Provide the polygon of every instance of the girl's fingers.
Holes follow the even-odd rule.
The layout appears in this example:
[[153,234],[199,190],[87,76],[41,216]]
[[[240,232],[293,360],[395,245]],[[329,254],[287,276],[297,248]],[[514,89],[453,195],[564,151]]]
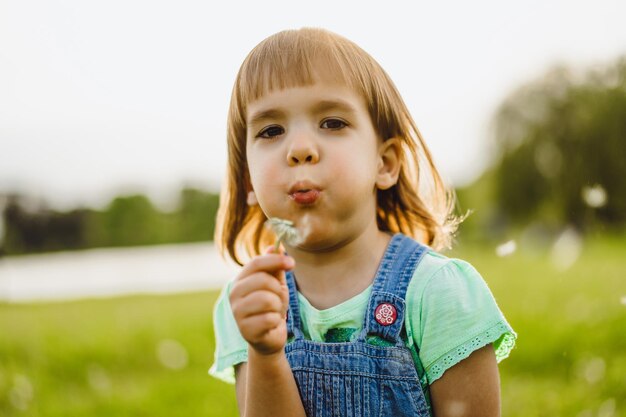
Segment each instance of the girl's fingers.
[[282,314],[283,310],[284,310],[283,301],[280,295],[274,292],[266,291],[260,290],[262,291],[256,291],[237,301],[236,312],[240,319],[246,318],[250,316],[266,313],[273,312]]
[[275,332],[282,326],[284,326],[284,320],[281,314],[274,312],[273,312],[251,316],[242,321],[240,328],[242,335],[246,335],[246,340],[250,343],[254,343],[254,344],[262,342],[271,333]]
[[280,314],[275,312],[270,312],[268,313],[261,314],[250,317],[246,320],[246,325],[250,327],[250,329],[255,329],[250,336],[258,336],[282,324],[283,320]]
[[231,301],[234,299],[243,298],[253,292],[263,290],[272,292],[279,295],[281,291],[281,282],[274,276],[261,272],[257,272],[241,280],[235,281],[231,289],[230,296]]
[[268,254],[260,256],[254,258],[243,267],[237,278],[238,279],[244,279],[248,276],[256,272],[266,272],[276,276],[276,272],[292,269],[295,265],[293,258],[284,255],[276,254]]

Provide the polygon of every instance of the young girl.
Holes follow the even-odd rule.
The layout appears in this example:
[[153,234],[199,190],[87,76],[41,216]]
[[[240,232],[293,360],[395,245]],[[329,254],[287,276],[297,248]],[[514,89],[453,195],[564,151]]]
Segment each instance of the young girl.
[[[215,307],[216,354],[210,374],[230,382],[235,378],[237,399],[242,416],[497,416],[500,411],[498,362],[508,356],[516,337],[478,272],[468,263],[438,254],[435,250],[449,245],[456,221],[451,214],[452,201],[414,122],[390,78],[373,58],[348,39],[321,29],[304,29],[279,32],[257,45],[245,59],[235,81],[228,119],[229,168],[227,182],[222,194],[216,238],[220,248],[243,267],[234,281],[227,284]],[[284,250],[260,249],[274,243],[275,235],[263,225],[269,217],[292,221],[301,239],[283,242]],[[244,252],[250,259],[244,266]]]

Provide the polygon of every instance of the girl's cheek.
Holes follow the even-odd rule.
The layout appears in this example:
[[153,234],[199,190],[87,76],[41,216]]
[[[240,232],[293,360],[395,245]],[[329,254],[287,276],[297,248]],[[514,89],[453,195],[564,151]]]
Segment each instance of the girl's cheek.
[[268,163],[261,163],[250,170],[251,181],[257,194],[265,194],[278,186],[280,177],[277,169],[276,168],[276,164]]
[[254,153],[254,155],[248,155],[248,162],[249,170],[251,178],[262,178],[269,173],[267,171],[271,169],[271,164],[266,156],[258,153]]
[[265,161],[267,162],[262,163],[260,167],[259,172],[260,180],[266,182],[270,182],[275,178],[277,174],[275,166],[275,164],[273,164],[269,161]]

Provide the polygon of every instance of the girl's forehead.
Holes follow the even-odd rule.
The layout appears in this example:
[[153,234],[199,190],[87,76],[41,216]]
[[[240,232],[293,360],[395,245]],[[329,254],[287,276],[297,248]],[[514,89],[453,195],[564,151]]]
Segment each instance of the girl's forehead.
[[349,109],[355,111],[367,111],[365,99],[361,93],[345,83],[339,82],[335,80],[324,80],[322,79],[306,85],[293,86],[268,90],[247,104],[246,109],[246,121],[250,122],[258,112],[265,112],[277,108],[284,108],[288,109],[293,106],[297,106],[314,107],[318,109],[327,108],[340,108]]

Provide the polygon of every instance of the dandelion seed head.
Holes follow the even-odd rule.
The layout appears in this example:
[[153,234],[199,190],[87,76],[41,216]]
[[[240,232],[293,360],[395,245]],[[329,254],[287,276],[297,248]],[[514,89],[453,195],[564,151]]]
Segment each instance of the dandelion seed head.
[[588,186],[583,187],[581,192],[583,200],[589,207],[596,208],[602,207],[606,205],[607,199],[607,194],[604,188],[600,184],[596,184],[590,187]]
[[170,369],[177,370],[185,368],[188,363],[188,354],[186,349],[182,344],[175,340],[169,339],[164,339],[159,342],[157,346],[157,357],[163,366]]
[[517,245],[515,241],[514,240],[510,240],[506,242],[501,244],[496,247],[496,255],[500,257],[503,257],[508,256],[512,254],[516,251],[517,247]]
[[87,370],[87,381],[92,390],[99,393],[107,393],[111,391],[112,384],[109,376],[106,370],[101,366],[97,364],[90,364]]
[[27,410],[34,396],[34,392],[32,384],[30,380],[27,376],[20,374],[16,374],[14,377],[13,385],[9,391],[9,401],[14,408],[23,411]]
[[616,408],[616,402],[614,398],[609,398],[600,405],[598,412],[598,417],[611,417],[615,416]]
[[278,218],[270,218],[265,222],[266,227],[270,228],[276,235],[277,241],[283,241],[291,246],[296,246],[302,242],[302,237],[298,230],[292,221],[282,219]]
[[572,227],[567,228],[561,233],[553,244],[550,256],[552,263],[557,270],[564,271],[572,267],[579,257],[582,251],[582,239],[578,233]]
[[585,362],[581,366],[581,373],[583,378],[590,384],[595,384],[603,379],[605,375],[606,368],[606,364],[603,358],[599,357],[595,357]]

